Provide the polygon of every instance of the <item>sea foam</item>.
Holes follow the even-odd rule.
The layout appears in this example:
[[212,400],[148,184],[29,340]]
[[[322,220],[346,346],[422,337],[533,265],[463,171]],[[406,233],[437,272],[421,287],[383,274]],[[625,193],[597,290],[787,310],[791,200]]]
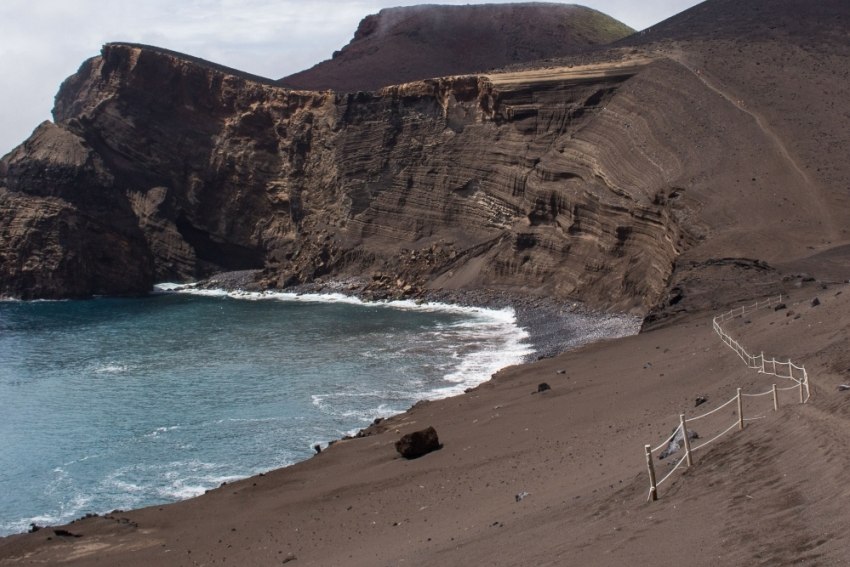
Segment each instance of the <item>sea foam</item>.
[[[365,301],[356,297],[339,293],[298,293],[274,291],[262,291],[258,292],[200,288],[193,284],[162,283],[154,286],[157,293],[180,293],[208,297],[255,301],[271,300],[310,303],[340,303],[349,305],[375,307],[406,311],[458,314],[473,318],[452,325],[442,331],[448,336],[475,338],[479,341],[477,348],[463,354],[453,353],[456,364],[444,374],[444,379],[449,383],[421,393],[421,398],[432,400],[457,395],[490,379],[494,373],[505,367],[523,363],[535,352],[528,342],[529,332],[518,326],[514,308],[486,308],[437,302],[423,302],[406,299],[398,300]],[[399,412],[382,406],[374,408],[374,417],[385,417]]]
[[[447,397],[489,379],[500,368],[523,361],[532,351],[512,309],[492,309],[410,301],[367,302],[341,294],[247,293],[173,285],[158,285],[158,296],[144,299],[100,299],[89,302],[7,304],[0,353],[9,363],[0,370],[0,397],[9,398],[9,418],[0,427],[8,451],[0,459],[15,489],[0,495],[0,535],[26,530],[30,523],[62,523],[83,515],[157,504],[195,496],[224,482],[292,464],[313,454],[312,447],[357,431],[375,419],[401,413],[419,400]],[[15,425],[36,420],[40,428],[21,428]],[[55,441],[56,430],[66,432],[61,445]],[[258,301],[281,302],[257,308]],[[194,300],[185,293],[210,299]]]

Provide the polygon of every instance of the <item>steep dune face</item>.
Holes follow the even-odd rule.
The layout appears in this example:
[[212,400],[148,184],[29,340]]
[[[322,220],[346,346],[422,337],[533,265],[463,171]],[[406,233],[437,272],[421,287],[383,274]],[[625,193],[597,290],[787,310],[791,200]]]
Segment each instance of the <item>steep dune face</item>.
[[[690,188],[702,217],[710,227],[703,242],[680,257],[671,280],[672,297],[686,297],[679,307],[717,307],[717,295],[730,300],[773,287],[783,277],[804,272],[816,278],[842,281],[850,278],[850,259],[847,255],[850,171],[839,150],[850,143],[850,117],[843,102],[850,96],[850,45],[846,33],[850,7],[842,1],[756,0],[739,5],[727,0],[710,0],[621,43],[665,57],[702,83],[702,101],[715,100],[726,116],[711,116],[712,134],[721,135],[727,147],[720,169],[706,169],[707,179],[695,179]],[[743,144],[734,145],[730,134],[738,135]],[[743,258],[747,261],[718,261],[725,258]]]
[[385,9],[362,20],[351,42],[330,59],[280,80],[281,85],[302,89],[330,89],[340,91],[374,90],[384,86],[441,76],[474,73],[515,63],[534,61],[573,53],[595,46],[607,44],[631,34],[632,29],[602,13],[582,6],[547,3],[518,3],[456,6],[426,5]]

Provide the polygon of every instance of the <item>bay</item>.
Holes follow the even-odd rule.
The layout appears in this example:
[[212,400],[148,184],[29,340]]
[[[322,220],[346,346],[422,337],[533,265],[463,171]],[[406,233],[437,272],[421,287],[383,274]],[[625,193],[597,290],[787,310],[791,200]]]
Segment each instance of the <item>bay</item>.
[[316,443],[324,444],[366,426],[375,418],[399,413],[417,401],[454,395],[489,378],[499,368],[520,362],[532,352],[511,311],[407,303],[367,304],[340,296],[297,296],[290,294],[235,294],[196,291],[192,294],[165,293],[143,298],[48,302],[0,302],[0,536],[26,530],[30,523],[49,524],[69,521],[81,515],[164,503],[190,497],[223,483],[309,458]]

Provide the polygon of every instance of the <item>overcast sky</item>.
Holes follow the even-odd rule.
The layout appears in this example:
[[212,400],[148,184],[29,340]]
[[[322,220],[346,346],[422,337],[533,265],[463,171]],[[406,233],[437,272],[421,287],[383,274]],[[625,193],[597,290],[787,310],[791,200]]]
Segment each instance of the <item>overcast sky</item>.
[[[455,4],[478,3],[470,0],[135,0],[0,0],[0,136],[0,156],[22,142],[41,121],[49,119],[54,96],[62,80],[76,71],[84,59],[98,54],[102,44],[113,41],[128,41],[155,45],[186,53],[262,76],[279,78],[308,67],[331,56],[332,52],[349,43],[360,19],[385,7],[426,3]],[[646,28],[698,3],[694,0],[580,0],[575,2],[604,12],[638,30]]]

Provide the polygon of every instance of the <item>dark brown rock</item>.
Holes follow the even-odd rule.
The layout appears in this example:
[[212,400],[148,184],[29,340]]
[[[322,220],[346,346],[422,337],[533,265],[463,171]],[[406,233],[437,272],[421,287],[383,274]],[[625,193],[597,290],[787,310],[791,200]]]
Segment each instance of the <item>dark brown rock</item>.
[[426,429],[406,434],[399,439],[395,444],[396,449],[405,459],[415,459],[434,451],[441,449],[442,445],[439,440],[436,430],[431,426]]
[[[163,49],[127,44],[109,44],[62,85],[55,106],[56,125],[46,125],[2,161],[6,175],[0,181],[0,230],[9,235],[0,243],[0,295],[33,298],[145,292],[153,282],[197,280],[219,271],[263,268],[257,279],[280,286],[311,282],[318,278],[381,273],[363,293],[376,299],[419,296],[424,288],[506,287],[583,298],[612,308],[653,305],[663,292],[676,250],[667,243],[683,236],[668,207],[644,196],[664,190],[664,174],[633,151],[621,136],[611,134],[602,112],[627,112],[633,93],[619,101],[615,94],[642,66],[617,67],[585,81],[555,80],[528,102],[536,78],[457,77],[406,84],[372,94],[301,93]],[[540,113],[551,115],[552,129],[536,127]],[[627,162],[629,171],[645,171],[645,177],[620,176]],[[48,138],[61,141],[54,152]]]

